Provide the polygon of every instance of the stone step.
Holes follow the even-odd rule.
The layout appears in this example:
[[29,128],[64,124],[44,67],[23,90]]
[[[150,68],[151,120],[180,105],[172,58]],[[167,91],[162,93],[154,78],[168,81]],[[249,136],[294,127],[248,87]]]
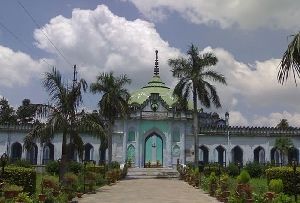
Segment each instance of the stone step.
[[175,169],[171,168],[130,168],[129,170],[128,168],[127,178],[131,179],[136,178],[146,179],[153,178],[178,178],[179,176],[179,174]]

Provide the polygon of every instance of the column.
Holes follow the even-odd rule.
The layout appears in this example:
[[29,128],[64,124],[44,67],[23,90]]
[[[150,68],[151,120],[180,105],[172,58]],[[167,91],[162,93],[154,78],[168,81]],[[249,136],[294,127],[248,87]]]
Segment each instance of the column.
[[127,132],[128,134],[127,120],[124,121],[123,132],[123,154],[122,156],[124,164],[126,162],[127,154],[127,135],[128,137]]

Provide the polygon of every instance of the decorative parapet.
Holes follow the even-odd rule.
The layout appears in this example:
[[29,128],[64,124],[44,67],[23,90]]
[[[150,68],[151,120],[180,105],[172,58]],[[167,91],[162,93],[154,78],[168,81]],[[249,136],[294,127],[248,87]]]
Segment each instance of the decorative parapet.
[[300,138],[300,128],[293,128],[281,129],[273,127],[252,127],[232,126],[225,127],[227,126],[223,127],[200,127],[199,131],[199,135],[202,136],[212,135],[227,136],[229,132],[230,137],[231,136],[248,136],[269,137],[279,137],[283,136],[290,137],[295,137],[299,136]]
[[23,125],[25,124],[19,125],[14,125],[9,124],[5,125],[0,125],[0,131],[26,131],[26,132],[31,130],[33,129],[33,125],[27,124],[29,125]]

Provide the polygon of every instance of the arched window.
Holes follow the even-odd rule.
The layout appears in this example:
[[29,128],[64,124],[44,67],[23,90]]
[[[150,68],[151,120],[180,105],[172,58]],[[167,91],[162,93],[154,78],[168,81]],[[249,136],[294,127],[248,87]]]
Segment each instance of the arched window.
[[172,153],[174,157],[179,157],[180,155],[180,147],[177,145],[175,145],[172,150]]
[[54,146],[53,144],[49,142],[50,143],[45,144],[43,150],[43,164],[47,164],[50,160],[54,160]]
[[239,164],[243,165],[243,153],[242,149],[238,146],[236,146],[232,149],[231,154],[232,152],[232,161],[235,163],[241,163]]
[[86,143],[88,144],[85,144],[84,149],[84,160],[87,161],[93,160],[93,154],[94,150],[92,145],[90,143]]
[[135,161],[135,147],[133,145],[129,145],[127,149],[127,158],[128,162],[129,160],[134,163]]
[[280,157],[280,151],[274,147],[274,148],[271,149],[271,162],[275,164],[276,165],[282,165]]
[[203,163],[201,164],[205,164],[208,163],[209,159],[209,151],[207,147],[202,145],[199,149],[200,149],[199,152],[199,161]]
[[135,133],[134,129],[131,128],[128,133],[128,142],[134,142],[135,140]]
[[172,131],[172,141],[175,142],[180,142],[180,132],[178,127],[175,127]]
[[299,160],[299,150],[296,148],[294,147],[288,150],[288,161],[291,165],[292,161],[296,161],[298,164]]
[[258,163],[262,163],[261,164],[265,163],[265,150],[260,146],[254,149],[254,161]]
[[217,161],[220,165],[224,166],[222,165],[225,165],[226,161],[226,151],[224,147],[220,145],[217,147],[216,146],[217,156]]
[[12,144],[11,149],[11,157],[12,161],[20,160],[22,155],[22,145],[18,142],[16,142]]
[[36,144],[34,143],[32,143],[32,145],[31,149],[26,152],[26,160],[32,164],[35,165],[37,164],[38,148]]

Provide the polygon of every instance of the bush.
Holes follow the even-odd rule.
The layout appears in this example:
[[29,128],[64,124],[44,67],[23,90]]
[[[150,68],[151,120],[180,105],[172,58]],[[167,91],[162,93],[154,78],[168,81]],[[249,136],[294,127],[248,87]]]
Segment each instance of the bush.
[[237,177],[237,182],[241,184],[245,184],[249,183],[250,179],[251,179],[249,174],[246,170],[242,170],[241,174]]
[[300,182],[300,168],[297,168],[296,173],[296,178],[295,176],[292,167],[274,167],[266,170],[266,175],[268,182],[273,179],[281,179],[283,183],[283,192],[290,195],[295,193],[296,191],[298,195],[300,192],[299,188],[295,186],[297,185],[296,184]]
[[89,171],[94,172],[98,174],[103,174],[104,175],[106,171],[105,167],[103,166],[95,166],[95,167],[92,165],[88,165],[87,167],[86,165],[86,170]]
[[274,179],[270,180],[269,186],[269,190],[276,193],[277,194],[281,193],[283,190],[283,183],[281,179]]
[[32,164],[28,161],[24,159],[19,159],[11,163],[11,165],[18,167],[31,168],[32,166]]
[[221,166],[219,171],[219,166],[205,166],[203,170],[204,175],[207,176],[208,176],[213,172],[218,176],[222,174],[225,171],[223,167],[222,168]]
[[120,164],[116,161],[112,161],[108,166],[109,169],[120,169]]
[[77,174],[81,173],[83,170],[83,164],[78,162],[72,161],[68,163],[68,168],[70,172]]
[[253,163],[247,163],[244,169],[247,170],[251,177],[252,178],[258,178],[264,175],[265,167],[264,165],[263,167],[263,165],[256,162],[251,162]]
[[237,165],[233,163],[230,163],[226,169],[227,172],[229,176],[234,177],[238,176],[239,174],[239,169]]
[[4,174],[4,180],[9,183],[12,184],[19,185],[17,186],[22,186],[24,190],[24,192],[28,192],[28,193],[32,194],[35,192],[36,186],[36,172],[34,169],[21,167],[11,166],[7,166],[9,167],[5,167]]
[[16,202],[31,203],[33,203],[33,200],[30,198],[28,193],[21,192],[23,193],[19,193],[17,197],[15,199]]
[[58,190],[59,189],[59,185],[57,177],[48,175],[44,176],[42,179],[42,183],[41,183],[44,189],[45,188],[50,188],[54,190]]
[[46,168],[46,172],[48,172],[50,174],[55,175],[59,174],[59,165],[58,161],[49,161],[46,165],[45,170]]

